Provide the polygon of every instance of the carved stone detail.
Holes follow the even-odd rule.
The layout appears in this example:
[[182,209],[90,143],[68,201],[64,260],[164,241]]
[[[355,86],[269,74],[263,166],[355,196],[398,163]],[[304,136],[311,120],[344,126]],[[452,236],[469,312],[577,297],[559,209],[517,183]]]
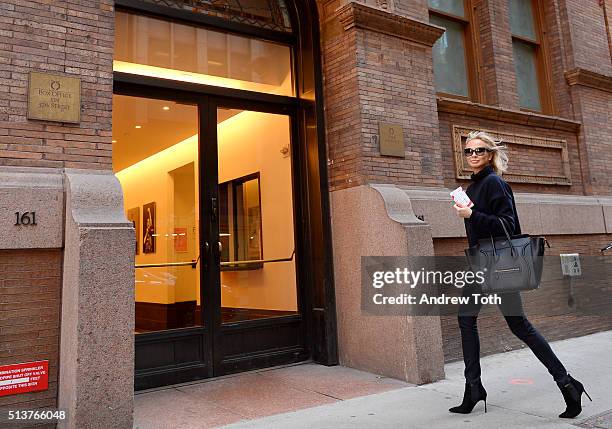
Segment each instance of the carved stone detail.
[[390,5],[387,0],[378,0],[377,5],[381,8],[377,8],[361,3],[351,2],[343,6],[337,10],[337,18],[345,31],[354,28],[364,29],[408,40],[432,47],[435,42],[444,32],[443,28],[421,21],[387,12],[381,4],[385,4],[388,8]]
[[578,132],[581,126],[581,122],[555,116],[544,115],[542,114],[509,109],[476,103],[470,101],[460,100],[442,97],[437,97],[438,111],[458,115],[471,116],[476,118],[507,122],[519,125],[524,125],[573,132]]
[[612,77],[604,75],[588,70],[580,68],[576,68],[565,72],[565,76],[567,81],[570,86],[575,85],[579,85],[586,86],[608,92],[612,92]]
[[[516,173],[510,170],[503,175],[504,179],[509,182],[541,184],[566,185],[572,185],[568,149],[566,140],[557,139],[488,130],[483,130],[497,140],[501,140],[506,144],[544,148],[559,152],[563,173],[562,175],[533,174]],[[452,126],[453,144],[453,148],[455,160],[456,178],[461,179],[470,179],[472,172],[468,168],[463,151],[463,142],[470,132],[474,131],[473,127],[454,125]],[[545,167],[541,170],[546,171]]]

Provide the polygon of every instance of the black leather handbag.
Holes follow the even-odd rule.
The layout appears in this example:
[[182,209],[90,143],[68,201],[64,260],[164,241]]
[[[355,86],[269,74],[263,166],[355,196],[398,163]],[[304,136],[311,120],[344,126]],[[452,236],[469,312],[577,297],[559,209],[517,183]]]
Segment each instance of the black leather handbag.
[[546,242],[546,238],[532,236],[525,234],[510,236],[503,220],[498,217],[506,236],[485,238],[478,240],[479,243],[464,250],[472,272],[483,271],[484,283],[480,284],[483,293],[503,293],[537,289],[540,284],[543,266],[544,246]]

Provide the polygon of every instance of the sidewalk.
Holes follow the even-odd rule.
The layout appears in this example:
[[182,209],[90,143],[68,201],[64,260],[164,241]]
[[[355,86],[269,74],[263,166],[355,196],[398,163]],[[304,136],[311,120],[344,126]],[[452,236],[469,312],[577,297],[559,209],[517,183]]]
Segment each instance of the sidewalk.
[[[335,428],[424,428],[435,429],[478,426],[488,428],[612,428],[612,331],[556,342],[551,345],[571,374],[583,382],[594,402],[583,396],[583,413],[575,420],[558,419],[557,415],[565,409],[561,393],[546,370],[527,348],[482,358],[483,382],[488,391],[488,413],[484,414],[484,407],[481,401],[470,415],[449,414],[448,408],[461,402],[463,392],[462,361],[446,365],[446,380],[422,386],[415,386],[342,367],[323,367],[312,364],[296,366],[247,375],[251,380],[265,383],[251,383],[251,389],[242,390],[248,385],[235,382],[244,375],[217,381],[216,389],[209,383],[202,383],[181,388],[182,401],[168,401],[176,389],[166,391],[164,403],[176,414],[177,408],[194,407],[210,418],[175,419],[169,427],[146,412],[147,404],[156,403],[155,392],[136,396],[137,403],[135,429],[149,429],[165,427],[182,428],[198,428],[219,426],[232,422],[225,428]],[[263,398],[269,410],[256,409],[250,416],[245,407],[249,402],[261,404],[262,395],[251,395],[261,387],[271,398]],[[205,410],[213,400],[218,400],[216,412],[226,410],[225,418],[210,422],[212,409]],[[228,383],[242,384],[242,388],[219,396],[214,395]],[[199,401],[187,400],[186,392],[198,388],[202,394]],[[271,404],[266,399],[275,399],[279,392],[283,401]],[[301,410],[283,413],[282,406]],[[166,414],[168,425],[171,415]],[[275,406],[279,410],[272,416]]]

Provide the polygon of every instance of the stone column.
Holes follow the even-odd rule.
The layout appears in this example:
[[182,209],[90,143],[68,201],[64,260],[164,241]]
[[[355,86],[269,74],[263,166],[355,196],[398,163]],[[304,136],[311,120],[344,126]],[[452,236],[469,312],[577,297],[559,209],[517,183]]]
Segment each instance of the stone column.
[[59,408],[67,410],[68,419],[57,426],[63,428],[133,428],[134,338],[134,229],[124,216],[122,192],[118,181],[110,171],[102,171],[66,169],[64,175],[66,195],[65,240],[62,304],[60,358]]
[[[411,210],[409,199],[397,185],[444,186],[443,169],[433,72],[432,47],[444,30],[427,22],[425,2],[413,5],[398,1],[386,3],[388,10],[362,3],[331,1],[323,3],[322,39],[329,173],[331,196],[332,229],[340,363],[419,384],[434,381],[444,376],[440,318],[410,317],[375,317],[362,315],[360,301],[360,274],[361,256],[392,256],[433,255],[433,243],[429,226],[415,217]],[[382,156],[380,149],[380,130],[389,124],[402,129],[403,140],[399,139],[398,150],[393,156]]]

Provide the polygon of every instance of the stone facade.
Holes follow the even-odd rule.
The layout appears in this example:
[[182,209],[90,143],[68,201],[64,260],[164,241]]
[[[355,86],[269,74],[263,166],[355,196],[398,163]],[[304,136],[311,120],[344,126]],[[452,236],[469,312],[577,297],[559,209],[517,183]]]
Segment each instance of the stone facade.
[[[474,24],[478,26],[475,50],[479,88],[470,101],[438,96],[434,90],[430,40],[425,35],[436,29],[421,30],[421,39],[407,41],[403,29],[428,23],[427,0],[389,3],[383,10],[375,2],[347,3],[337,0],[321,2],[327,138],[333,219],[344,211],[341,194],[353,187],[371,184],[398,185],[412,200],[412,211],[430,227],[436,255],[462,255],[466,242],[462,223],[448,207],[448,192],[459,185],[466,186],[470,182],[460,177],[462,154],[457,155],[456,129],[483,129],[508,136],[511,161],[508,177],[513,189],[527,200],[519,209],[525,232],[549,235],[556,245],[547,254],[570,252],[593,255],[612,239],[608,199],[595,203],[592,196],[612,196],[610,154],[612,99],[611,53],[605,1],[583,7],[580,1],[564,0],[542,3],[542,29],[545,33],[547,76],[545,85],[551,95],[551,106],[544,114],[520,110],[513,59],[507,1],[473,0]],[[535,322],[553,340],[612,328],[610,317],[590,318],[566,313],[560,320],[544,319]],[[406,150],[404,159],[384,157],[378,152],[377,125],[380,120],[403,126]],[[460,358],[460,344],[455,320],[441,320],[445,360]],[[484,353],[498,352],[520,345],[512,340],[499,341],[501,330],[494,329],[483,335]],[[369,7],[374,8],[379,21],[386,20],[386,25],[346,25],[348,14],[361,15]],[[341,241],[334,245],[337,294],[343,294],[341,259],[346,250]],[[334,239],[344,236],[344,228],[349,228],[354,236],[365,232],[334,219]],[[407,233],[405,247],[421,239],[421,235]],[[566,293],[561,284],[552,287],[549,297]],[[562,201],[543,203],[551,195],[568,195]],[[560,151],[546,144],[547,139],[560,142],[564,149]],[[491,322],[484,316],[483,325],[499,326],[499,319]],[[374,254],[385,255],[384,249],[370,249]],[[341,361],[352,362],[341,351]]]
[[[564,251],[596,254],[599,247],[612,240],[612,204],[604,197],[612,195],[612,68],[609,18],[612,14],[609,1],[553,0],[542,3],[552,109],[544,115],[519,110],[506,0],[473,0],[477,38],[476,49],[479,90],[472,101],[438,97],[434,86],[432,46],[444,29],[429,24],[427,0],[319,0],[327,154],[341,363],[422,384],[443,377],[443,362],[459,358],[456,326],[452,320],[422,319],[365,320],[359,311],[354,278],[360,255],[461,254],[466,242],[461,224],[441,195],[468,181],[458,178],[452,127],[480,128],[520,136],[565,141],[567,160],[560,160],[551,148],[511,144],[511,155],[516,165],[537,175],[567,164],[571,184],[553,184],[535,180],[510,184],[526,198],[522,216],[526,232],[549,234],[554,254]],[[114,13],[114,1],[2,0],[0,10],[0,177],[19,177],[21,192],[0,182],[0,196],[14,196],[0,202],[3,217],[14,208],[5,201],[19,201],[18,195],[30,194],[35,204],[40,174],[52,174],[58,181],[59,199],[47,201],[54,227],[46,238],[6,239],[0,243],[0,291],[11,303],[0,302],[0,363],[48,358],[51,364],[50,391],[0,398],[0,406],[67,406],[72,416],[66,427],[131,427],[133,353],[133,271],[127,268],[133,261],[133,231],[123,218],[118,186],[111,176]],[[80,77],[82,81],[81,121],[78,125],[26,120],[28,72],[45,71]],[[535,322],[553,340],[612,328],[610,321],[567,315]],[[379,154],[379,122],[401,125],[404,133],[405,157],[384,157]],[[500,341],[497,329],[483,335],[485,354],[519,346],[514,342]],[[569,202],[571,214],[581,222],[560,222],[552,230],[544,228]],[[101,312],[78,308],[79,301],[93,305],[101,300],[114,303]],[[120,367],[86,374],[86,365],[98,365],[113,361]],[[101,292],[86,286],[93,281],[106,281],[108,288]],[[547,196],[566,195],[562,202],[541,203]],[[123,266],[125,276],[114,274],[108,264]],[[35,316],[45,329],[24,322]],[[499,326],[494,315],[484,323]],[[392,331],[401,341],[383,335]],[[111,320],[123,321],[107,330]],[[92,258],[85,247],[99,252]],[[25,338],[37,345],[27,349]],[[59,345],[60,315],[63,341]],[[66,370],[58,381],[58,367]],[[14,279],[22,280],[17,290]]]
[[[112,155],[112,66],[114,35],[114,2],[110,0],[92,2],[86,1],[60,1],[38,0],[33,1],[3,0],[0,4],[0,165],[48,167],[60,168],[111,169]],[[79,77],[82,81],[81,98],[81,121],[79,125],[72,125],[26,120],[28,75],[30,71],[42,71]]]

